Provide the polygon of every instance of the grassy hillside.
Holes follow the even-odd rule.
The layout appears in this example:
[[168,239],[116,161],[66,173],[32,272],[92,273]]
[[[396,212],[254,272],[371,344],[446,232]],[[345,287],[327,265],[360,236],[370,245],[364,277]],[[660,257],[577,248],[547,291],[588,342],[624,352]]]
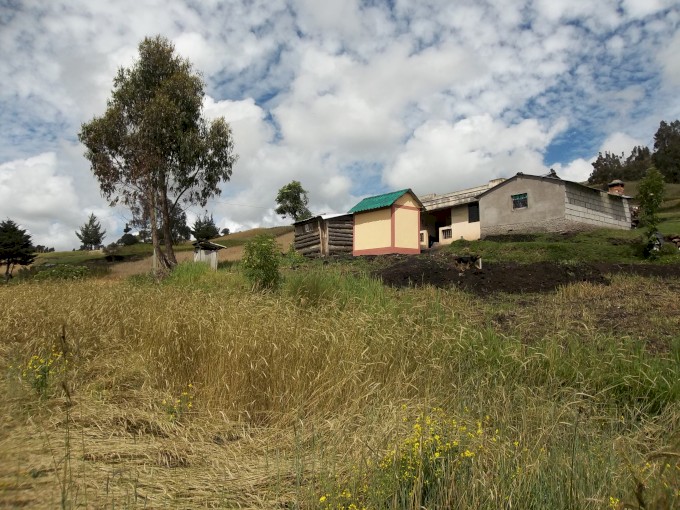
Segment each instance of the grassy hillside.
[[[680,235],[680,184],[666,184],[665,189],[664,202],[661,208],[660,215],[662,220],[659,226],[659,231],[667,235]],[[639,182],[626,183],[626,193],[631,196],[636,197],[639,186]]]
[[[76,265],[97,265],[105,262],[106,255],[99,251],[64,251],[38,254],[33,266],[41,266],[53,264],[59,265],[63,264]],[[241,246],[258,234],[266,233],[277,237],[293,231],[293,226],[284,226],[269,228],[258,228],[232,234],[213,239],[213,241],[227,247]],[[148,243],[139,243],[134,245],[121,247],[116,251],[116,255],[126,261],[137,260],[151,256],[153,252],[152,245]],[[176,253],[180,253],[194,250],[190,241],[174,246]]]
[[4,402],[0,415],[3,447],[0,451],[0,507],[186,508],[491,508],[641,508],[677,508],[680,504],[680,362],[678,281],[615,276],[609,285],[575,284],[548,295],[495,296],[484,300],[454,289],[388,289],[345,265],[309,263],[287,272],[280,291],[255,294],[234,265],[212,273],[203,265],[185,264],[160,284],[144,278],[31,283],[1,286],[0,357]]

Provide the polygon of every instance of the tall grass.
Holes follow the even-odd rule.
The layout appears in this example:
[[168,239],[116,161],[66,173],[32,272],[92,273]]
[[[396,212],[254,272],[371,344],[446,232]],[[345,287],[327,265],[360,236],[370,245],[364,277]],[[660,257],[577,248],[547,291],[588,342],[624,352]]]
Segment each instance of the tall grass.
[[[393,290],[363,276],[356,277],[324,268],[287,272],[280,292],[253,293],[236,271],[209,272],[198,266],[186,265],[164,283],[87,281],[15,285],[0,289],[0,338],[6,339],[0,351],[8,397],[2,416],[6,439],[17,446],[0,452],[0,478],[7,487],[33,487],[23,495],[34,506],[47,498],[54,475],[31,478],[30,471],[48,465],[46,448],[30,431],[47,430],[53,449],[64,447],[55,439],[63,429],[64,392],[55,380],[50,399],[37,402],[13,367],[48,349],[64,327],[71,346],[69,381],[74,402],[72,434],[79,454],[70,456],[73,471],[83,473],[76,493],[100,504],[115,500],[116,506],[234,506],[324,508],[606,508],[624,501],[639,506],[638,497],[650,508],[678,508],[680,361],[678,342],[661,352],[648,352],[634,338],[575,328],[542,329],[543,335],[527,335],[537,316],[556,317],[574,304],[575,292],[585,299],[617,296],[631,281],[621,277],[606,289],[583,286],[535,303],[530,315],[519,313],[512,328],[492,322],[499,304],[484,304],[461,292],[432,289]],[[174,398],[185,406],[180,418],[167,408]],[[193,391],[190,410],[181,399],[190,384]],[[437,441],[458,445],[437,450]]]

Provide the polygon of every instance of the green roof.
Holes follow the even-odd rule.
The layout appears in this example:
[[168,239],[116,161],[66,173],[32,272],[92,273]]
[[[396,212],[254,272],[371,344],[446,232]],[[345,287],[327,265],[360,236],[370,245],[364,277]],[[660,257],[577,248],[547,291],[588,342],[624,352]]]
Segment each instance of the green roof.
[[392,206],[398,199],[412,190],[408,189],[401,190],[366,198],[349,210],[349,213],[355,213],[378,209]]

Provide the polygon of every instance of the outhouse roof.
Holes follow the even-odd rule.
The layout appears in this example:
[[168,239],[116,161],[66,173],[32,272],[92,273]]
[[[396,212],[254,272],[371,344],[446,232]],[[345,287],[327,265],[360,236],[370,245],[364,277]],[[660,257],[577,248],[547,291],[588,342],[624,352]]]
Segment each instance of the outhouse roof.
[[216,243],[208,241],[195,241],[191,244],[196,248],[207,251],[218,251],[227,247]]
[[295,221],[292,225],[297,225],[314,220],[321,218],[323,220],[327,220],[349,215],[351,213],[335,213],[325,214],[326,213],[314,216],[301,220]]
[[359,202],[359,203],[349,210],[349,213],[355,213],[373,210],[391,206],[406,193],[411,193],[418,204],[422,206],[421,202],[409,188],[401,190],[366,198]]

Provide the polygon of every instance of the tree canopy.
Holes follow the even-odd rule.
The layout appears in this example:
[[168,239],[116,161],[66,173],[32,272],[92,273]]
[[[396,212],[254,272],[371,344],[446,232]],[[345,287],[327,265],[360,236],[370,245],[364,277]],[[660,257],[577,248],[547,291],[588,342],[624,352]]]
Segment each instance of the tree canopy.
[[295,180],[279,189],[276,199],[278,206],[274,211],[283,217],[289,216],[295,221],[311,218],[312,214],[307,207],[308,201],[308,194],[299,181]]
[[655,142],[654,145],[655,151],[652,157],[654,165],[664,177],[665,181],[669,183],[680,183],[680,120],[676,120],[670,123],[661,121],[660,126],[656,133],[654,138]]
[[8,219],[0,222],[0,264],[5,267],[4,277],[5,281],[9,280],[12,276],[12,272],[15,265],[30,265],[35,259],[34,248],[32,244],[31,237],[25,230],[20,228],[14,221]]
[[101,228],[101,225],[94,213],[91,213],[87,222],[81,227],[79,232],[76,232],[76,235],[82,244],[81,249],[87,250],[91,250],[101,245],[106,233],[106,231]]
[[[179,206],[172,208],[169,212],[170,232],[172,243],[175,244],[189,240],[191,236],[191,231],[187,223],[186,213]],[[140,209],[133,211],[133,216],[132,225],[136,226],[139,230],[141,240],[148,242],[151,230],[150,223],[151,213],[147,210]],[[165,239],[165,229],[158,231],[159,241],[164,243]],[[157,208],[156,218],[162,218],[162,211]]]
[[[148,210],[152,242],[162,265],[170,269],[176,262],[172,246],[171,213],[180,203],[205,205],[210,197],[220,194],[220,183],[229,180],[236,160],[231,129],[223,117],[208,121],[202,117],[203,82],[189,61],[176,55],[174,47],[168,39],[158,36],[144,39],[139,46],[139,58],[130,68],[120,68],[114,80],[113,89],[105,113],[82,125],[78,138],[87,148],[86,155],[103,194],[113,205],[120,202],[132,208],[141,206]],[[165,252],[160,247],[162,229]]]
[[633,147],[629,156],[624,159],[624,154],[619,155],[609,152],[599,153],[596,161],[592,163],[593,170],[588,179],[588,184],[606,184],[615,179],[621,179],[630,181],[643,179],[648,169],[653,166],[660,172],[667,183],[680,183],[680,119],[669,123],[661,121],[658,129],[654,136],[654,152],[652,153],[648,147],[640,146]]
[[199,241],[204,241],[212,239],[219,236],[219,230],[216,226],[212,215],[208,216],[206,213],[202,218],[200,217],[196,219],[191,232],[195,239]]
[[598,154],[598,158],[592,164],[593,170],[588,180],[588,184],[606,184],[616,179],[622,179],[628,181],[633,181],[642,179],[645,175],[648,168],[652,165],[651,156],[649,148],[642,146],[636,146],[632,150],[629,156],[625,159],[624,154],[618,155],[607,151]]

